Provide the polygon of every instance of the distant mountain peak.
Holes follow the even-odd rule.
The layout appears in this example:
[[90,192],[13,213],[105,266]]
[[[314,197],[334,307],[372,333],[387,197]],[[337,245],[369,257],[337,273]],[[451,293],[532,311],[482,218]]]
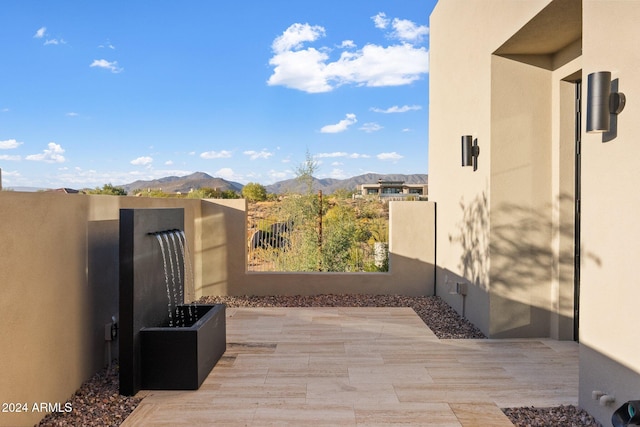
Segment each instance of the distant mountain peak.
[[243,186],[239,183],[226,180],[222,178],[217,178],[203,172],[196,172],[182,177],[172,176],[146,181],[140,180],[122,186],[129,194],[137,190],[152,189],[160,189],[164,192],[169,193],[186,193],[193,189],[208,188],[215,188],[221,191],[225,191],[230,190],[240,192]]
[[203,179],[213,179],[214,177],[204,172],[195,172],[191,174],[184,177],[183,178]]

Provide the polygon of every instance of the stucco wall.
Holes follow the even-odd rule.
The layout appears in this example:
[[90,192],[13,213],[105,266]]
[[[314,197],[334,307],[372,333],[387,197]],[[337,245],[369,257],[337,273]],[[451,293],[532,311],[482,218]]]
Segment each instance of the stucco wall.
[[[194,289],[186,288],[185,300],[190,301],[204,295],[354,293],[428,295],[433,293],[435,205],[429,202],[391,202],[391,273],[348,274],[246,273],[246,202],[242,200],[201,200],[77,195],[79,194],[0,192],[0,287],[2,294],[0,301],[0,360],[4,363],[0,380],[0,395],[2,402],[24,402],[31,408],[34,403],[64,403],[82,383],[108,362],[104,336],[104,326],[118,310],[119,208],[184,208],[186,236],[193,263]],[[46,414],[31,412],[19,414],[0,413],[0,426],[33,425]],[[111,346],[112,357],[117,357],[117,342]]]
[[[200,204],[198,200],[182,201],[127,197],[72,195],[57,193],[34,193],[0,192],[0,290],[0,322],[3,326],[0,335],[0,358],[3,368],[0,377],[0,395],[2,402],[27,403],[30,411],[34,403],[65,402],[82,383],[107,363],[107,347],[104,341],[104,324],[111,322],[111,316],[118,313],[118,220],[120,207],[185,207],[185,231],[193,251],[199,244],[194,233],[194,217],[199,216]],[[32,425],[46,414],[31,412],[22,414],[0,413],[0,426]],[[112,357],[117,357],[117,342],[111,346]]]
[[[436,289],[460,312],[461,297],[445,294],[452,282],[465,281],[471,285],[467,299],[467,316],[490,336],[546,336],[571,340],[573,323],[574,197],[575,81],[582,80],[582,173],[579,330],[580,346],[580,404],[607,425],[614,409],[628,399],[640,399],[640,346],[634,326],[640,289],[636,284],[635,257],[640,248],[640,225],[636,212],[638,201],[634,189],[640,175],[636,160],[640,147],[633,142],[640,126],[638,122],[640,82],[636,79],[640,61],[635,44],[639,37],[640,2],[620,0],[548,1],[440,0],[431,17],[430,106],[430,199],[438,204],[437,244],[438,258]],[[587,74],[597,71],[610,71],[627,97],[626,109],[620,114],[614,134],[592,135],[585,133]],[[530,53],[563,32],[562,21],[582,31],[582,38],[547,57],[504,55],[499,51],[506,41],[522,41],[560,15],[562,23],[523,43],[523,53]],[[481,148],[477,173],[460,166],[460,135],[477,136]],[[602,406],[590,397],[593,390],[601,390],[616,397],[615,405]],[[522,38],[522,28],[530,32]],[[534,21],[543,13],[546,19]]]
[[[541,224],[533,224],[533,217],[541,209],[549,209],[550,202],[548,176],[537,174],[549,168],[549,150],[543,147],[550,145],[550,71],[495,56],[494,52],[547,4],[549,0],[516,2],[500,0],[473,2],[461,0],[447,0],[438,2],[430,18],[430,125],[429,150],[430,199],[438,204],[437,246],[438,256],[437,293],[462,313],[462,297],[448,293],[456,282],[468,283],[465,315],[489,336],[547,336],[549,327],[532,321],[531,316],[548,316],[548,297],[544,295],[549,282],[537,283],[538,291],[531,293],[528,287],[534,279],[509,269],[532,250]],[[480,150],[477,172],[470,167],[461,167],[461,135],[471,135],[478,140]],[[520,224],[513,224],[508,211],[520,213]],[[521,114],[533,107],[536,114]],[[511,241],[520,247],[504,246]],[[540,124],[535,117],[546,117]],[[525,238],[513,238],[514,233]]]
[[[613,138],[596,134],[584,134],[583,147],[582,269],[580,319],[580,370],[581,374],[580,403],[608,424],[613,409],[629,399],[640,399],[640,341],[638,337],[638,302],[640,298],[640,287],[638,283],[637,257],[640,252],[640,223],[638,216],[640,201],[637,192],[637,184],[640,180],[640,169],[637,161],[640,151],[637,136],[640,132],[640,81],[637,76],[640,65],[637,43],[640,38],[640,3],[635,1],[588,0],[584,2],[583,20],[584,26],[583,75],[598,71],[612,71],[612,79],[619,79],[619,88],[627,97],[626,107],[618,117],[617,136]],[[603,407],[591,399],[591,390],[600,390],[615,396],[616,402],[612,407]],[[586,83],[584,93],[586,99]]]
[[549,244],[551,237],[550,214],[550,195],[551,117],[551,71],[492,55],[491,90],[491,165],[489,209],[490,215],[489,251],[490,255],[490,309],[491,323],[488,334],[493,337],[512,336],[549,336],[549,312],[550,276],[552,259]]

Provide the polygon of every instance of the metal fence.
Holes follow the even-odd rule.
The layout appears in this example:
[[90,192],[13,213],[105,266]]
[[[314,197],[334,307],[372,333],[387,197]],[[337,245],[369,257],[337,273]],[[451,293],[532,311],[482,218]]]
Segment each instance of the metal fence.
[[[315,234],[310,239],[308,234],[316,231],[302,226],[296,226],[293,221],[272,218],[255,220],[249,223],[247,234],[247,271],[325,271],[320,261],[323,248],[323,239],[322,234]],[[388,271],[388,245],[384,243],[360,242],[354,242],[339,256],[345,259],[343,272]],[[314,238],[317,243],[316,249],[308,247],[314,244]],[[318,224],[321,230],[322,225]]]

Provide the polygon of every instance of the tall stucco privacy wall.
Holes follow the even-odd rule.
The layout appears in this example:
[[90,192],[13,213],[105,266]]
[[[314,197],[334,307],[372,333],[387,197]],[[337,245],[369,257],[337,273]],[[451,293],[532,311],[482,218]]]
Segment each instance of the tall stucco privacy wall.
[[[163,199],[52,193],[27,193],[1,191],[0,196],[0,286],[3,294],[0,300],[0,358],[3,362],[3,372],[0,376],[0,396],[4,402],[48,403],[65,402],[83,382],[107,363],[110,349],[112,358],[117,357],[117,342],[105,343],[105,325],[118,315],[118,287],[119,209],[184,208],[184,228],[189,251],[192,255],[194,284],[185,290],[184,301],[192,301],[204,295],[285,295],[331,293],[351,293],[429,295],[433,293],[435,256],[434,237],[435,204],[428,202],[391,202],[390,272],[360,274],[342,273],[247,273],[246,268],[246,200],[213,200]],[[31,411],[27,413],[0,413],[0,426],[26,426],[36,424],[46,413]]]

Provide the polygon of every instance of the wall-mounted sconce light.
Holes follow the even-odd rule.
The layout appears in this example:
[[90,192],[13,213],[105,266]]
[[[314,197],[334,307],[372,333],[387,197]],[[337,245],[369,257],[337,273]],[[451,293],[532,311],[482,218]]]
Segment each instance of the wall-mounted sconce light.
[[464,135],[461,137],[462,153],[462,166],[473,166],[473,170],[476,171],[477,169],[477,157],[478,159],[480,148],[479,150],[477,138],[475,139],[470,135]]
[[611,91],[611,72],[604,71],[592,73],[588,75],[587,101],[587,126],[586,131],[589,133],[597,133],[608,132],[610,129],[611,114],[619,114],[624,108],[626,99],[624,93]]

